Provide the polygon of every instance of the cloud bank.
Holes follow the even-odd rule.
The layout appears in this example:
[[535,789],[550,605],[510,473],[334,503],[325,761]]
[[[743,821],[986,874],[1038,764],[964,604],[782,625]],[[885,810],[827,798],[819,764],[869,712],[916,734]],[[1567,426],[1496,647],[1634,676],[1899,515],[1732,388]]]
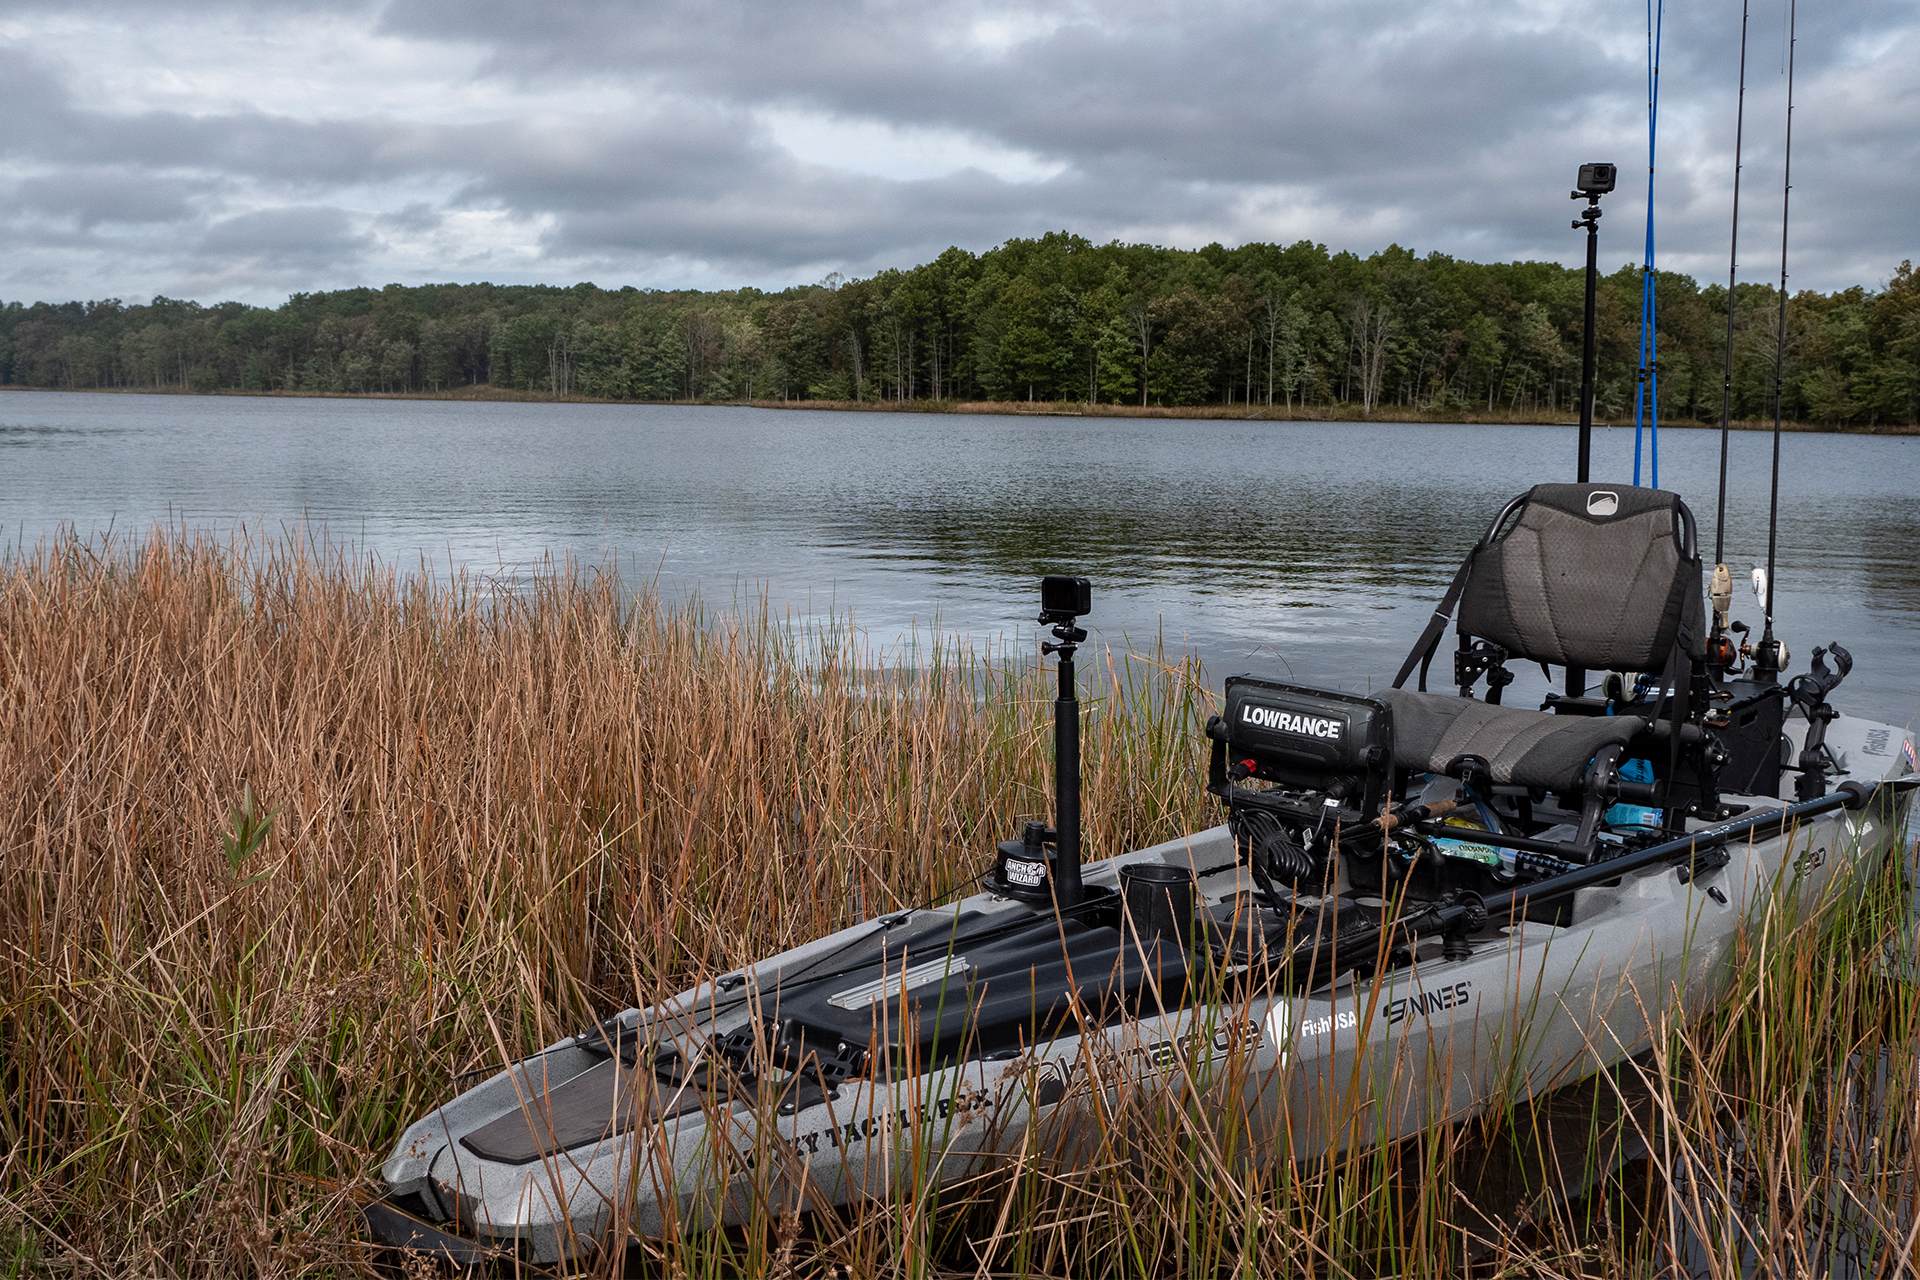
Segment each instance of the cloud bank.
[[[154,295],[275,302],[292,290],[451,279],[685,286],[781,285],[923,261],[951,243],[974,249],[1049,230],[1181,246],[1305,238],[1366,254],[1391,242],[1475,259],[1578,259],[1567,186],[1581,160],[1614,159],[1628,179],[1609,201],[1602,251],[1608,265],[1639,259],[1645,207],[1646,84],[1644,12],[1527,0],[1265,4],[1040,0],[1017,7],[960,0],[575,0],[277,4],[0,2],[0,298],[25,300]],[[1909,4],[1869,3],[1800,15],[1796,75],[1793,282],[1806,287],[1876,286],[1920,241],[1920,16]],[[1670,13],[1664,39],[1657,209],[1661,265],[1713,280],[1727,268],[1739,11]],[[1742,279],[1775,274],[1784,111],[1785,10],[1762,0],[1750,17]]]

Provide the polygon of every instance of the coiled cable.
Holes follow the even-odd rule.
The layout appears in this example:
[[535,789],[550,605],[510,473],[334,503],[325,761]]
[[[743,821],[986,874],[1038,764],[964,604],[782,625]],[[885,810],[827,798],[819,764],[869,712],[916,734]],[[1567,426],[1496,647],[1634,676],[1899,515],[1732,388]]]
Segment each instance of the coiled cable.
[[1320,860],[1289,831],[1278,815],[1261,809],[1237,808],[1229,816],[1229,829],[1235,840],[1236,850],[1247,862],[1257,885],[1270,905],[1283,910],[1287,900],[1281,897],[1278,886],[1283,884],[1290,889],[1322,878],[1323,867]]

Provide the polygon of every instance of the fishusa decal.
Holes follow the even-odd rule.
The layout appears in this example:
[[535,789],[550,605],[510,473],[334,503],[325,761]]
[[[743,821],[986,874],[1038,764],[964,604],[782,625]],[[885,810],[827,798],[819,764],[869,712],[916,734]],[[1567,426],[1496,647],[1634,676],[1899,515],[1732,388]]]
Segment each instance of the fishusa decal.
[[1301,1036],[1322,1035],[1333,1030],[1346,1030],[1358,1027],[1358,1017],[1354,1012],[1342,1011],[1333,1014],[1304,1020],[1300,1029]]
[[1279,1066],[1285,1067],[1291,1058],[1290,1044],[1310,1036],[1323,1036],[1330,1032],[1356,1029],[1359,1025],[1359,1017],[1354,1010],[1338,1010],[1325,1015],[1304,1017],[1298,1029],[1297,1035],[1291,1034],[1294,1006],[1286,1000],[1279,1000],[1271,1007],[1265,1018],[1265,1026],[1276,1047]]

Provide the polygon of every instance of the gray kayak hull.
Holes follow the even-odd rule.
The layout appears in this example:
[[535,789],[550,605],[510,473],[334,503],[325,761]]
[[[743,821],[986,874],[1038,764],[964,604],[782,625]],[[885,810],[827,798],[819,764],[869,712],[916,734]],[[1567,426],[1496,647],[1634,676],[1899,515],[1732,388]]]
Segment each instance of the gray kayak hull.
[[[1385,1142],[1578,1080],[1636,1053],[1663,1019],[1701,1015],[1723,991],[1742,926],[1769,913],[1802,911],[1854,868],[1878,866],[1903,829],[1908,793],[1902,786],[1866,809],[1828,812],[1769,839],[1730,842],[1725,865],[1693,875],[1663,864],[1578,892],[1561,923],[1495,918],[1453,953],[1425,938],[1403,963],[1302,994],[1241,990],[1171,1008],[1146,1007],[1103,1026],[922,1071],[889,1062],[823,1096],[737,1098],[660,1078],[570,1038],[463,1093],[408,1128],[381,1170],[391,1195],[410,1199],[464,1240],[507,1248],[533,1262],[557,1261],[630,1233],[645,1236],[888,1195],[903,1185],[962,1177],[1014,1156],[1071,1163],[1089,1153],[1102,1114],[1122,1093],[1148,1089],[1175,1103],[1234,1107],[1245,1140],[1238,1159],[1313,1158],[1353,1146]],[[777,1015],[782,979],[905,917],[856,925],[617,1021],[650,1047],[673,1046],[691,1062],[708,1042]],[[1122,865],[1155,861],[1194,869],[1202,905],[1246,902],[1252,887],[1223,826],[1084,867],[1088,885],[1116,887]],[[1910,772],[1904,731],[1844,716],[1829,727],[1828,742],[1854,782],[1894,782]],[[599,1099],[585,1140],[514,1162],[478,1154],[471,1136],[488,1126],[552,1134],[569,1122],[553,1099]],[[1032,913],[1030,906],[982,893],[954,905],[912,914],[911,925]],[[1728,796],[1760,810],[1779,799]]]

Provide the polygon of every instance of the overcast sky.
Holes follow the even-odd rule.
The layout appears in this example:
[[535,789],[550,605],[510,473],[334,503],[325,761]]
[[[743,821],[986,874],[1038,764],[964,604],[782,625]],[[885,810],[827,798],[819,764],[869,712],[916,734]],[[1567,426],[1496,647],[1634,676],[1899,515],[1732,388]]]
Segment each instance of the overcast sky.
[[[1305,238],[1365,254],[1393,242],[1479,260],[1579,258],[1567,189],[1581,160],[1619,162],[1624,188],[1606,202],[1602,262],[1639,260],[1645,208],[1646,13],[1639,3],[1565,4],[1550,0],[1329,0],[1325,3],[1041,0],[1014,6],[935,0],[402,0],[376,4],[239,0],[0,0],[0,300],[178,297],[278,304],[292,291],[400,281],[593,282],[608,286],[775,287],[924,261],[951,243],[974,250],[1052,229],[1178,246]],[[1904,257],[1920,257],[1920,5],[1864,0],[1799,14],[1792,261],[1796,287],[1879,286]],[[1665,18],[1658,198],[1660,264],[1711,280],[1725,275],[1740,19],[1739,0],[1681,1]],[[1741,278],[1777,274],[1787,15],[1779,0],[1752,0]]]

